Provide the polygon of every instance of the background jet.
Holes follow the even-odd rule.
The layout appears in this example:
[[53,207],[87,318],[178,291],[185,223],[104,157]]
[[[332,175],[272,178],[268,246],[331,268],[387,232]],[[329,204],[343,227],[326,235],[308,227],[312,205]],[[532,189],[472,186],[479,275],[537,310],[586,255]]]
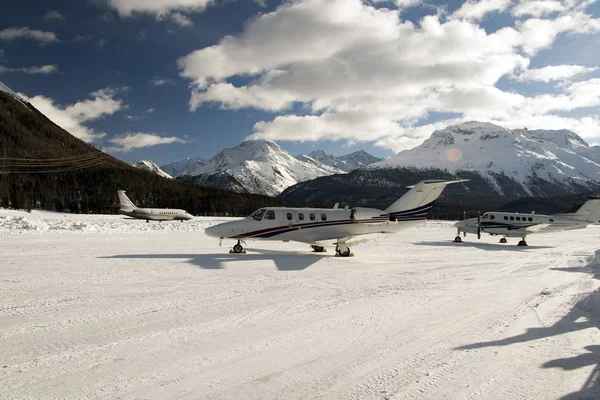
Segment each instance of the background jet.
[[194,217],[185,210],[177,209],[155,208],[139,208],[128,198],[123,190],[119,190],[117,191],[121,207],[119,211],[122,214],[135,218],[144,219],[148,222],[150,220],[160,221],[167,220],[188,220]]
[[590,224],[600,223],[600,198],[591,198],[574,213],[550,215],[496,212],[488,212],[476,218],[467,219],[456,223],[457,235],[454,241],[458,243],[463,241],[460,236],[461,231],[466,237],[466,233],[477,234],[479,239],[482,233],[487,233],[491,235],[499,235],[503,236],[499,243],[507,243],[506,237],[520,237],[519,246],[526,246],[525,236],[535,233],[543,233],[584,228]]

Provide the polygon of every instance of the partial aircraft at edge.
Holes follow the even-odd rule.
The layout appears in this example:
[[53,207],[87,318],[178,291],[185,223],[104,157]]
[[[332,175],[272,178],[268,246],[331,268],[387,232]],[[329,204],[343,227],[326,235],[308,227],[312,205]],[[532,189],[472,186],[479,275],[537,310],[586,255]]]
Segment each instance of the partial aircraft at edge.
[[144,219],[148,222],[151,220],[157,221],[170,220],[189,220],[194,217],[186,211],[181,209],[151,208],[139,208],[127,197],[124,190],[119,190],[117,191],[121,207],[119,211],[122,214],[135,218]]
[[518,242],[517,246],[527,246],[525,239],[528,234],[543,233],[585,228],[587,225],[600,223],[600,198],[591,198],[574,213],[559,214],[553,215],[494,212],[487,212],[480,216],[456,222],[457,234],[453,242],[459,243],[463,241],[460,236],[461,231],[465,237],[467,233],[476,234],[480,238],[482,233],[487,233],[491,235],[501,235],[500,243],[507,243],[507,237],[520,237],[522,241]]
[[340,209],[336,207],[332,209],[308,208],[289,208],[271,207],[261,208],[242,220],[232,221],[209,227],[205,231],[208,236],[224,239],[236,239],[237,243],[233,248],[232,253],[240,253],[244,252],[241,242],[247,240],[295,241],[310,244],[315,252],[324,252],[327,245],[335,245],[337,256],[347,257],[352,255],[349,247],[351,239],[358,236],[380,233],[387,234],[406,229],[423,222],[434,203],[448,184],[462,182],[467,180],[444,181],[440,180],[426,180],[408,188],[412,188],[384,211],[376,209],[359,207]]

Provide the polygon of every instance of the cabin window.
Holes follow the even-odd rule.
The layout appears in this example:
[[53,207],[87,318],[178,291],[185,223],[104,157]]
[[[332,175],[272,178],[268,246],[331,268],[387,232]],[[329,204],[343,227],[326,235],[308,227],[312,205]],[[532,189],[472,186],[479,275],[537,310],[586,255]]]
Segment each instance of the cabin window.
[[549,219],[549,222],[554,222],[554,219]]
[[530,217],[528,219],[530,222],[534,220],[532,219],[534,218]]
[[326,214],[322,213],[324,214],[321,214],[321,219],[322,221],[326,221],[327,219],[327,218]]
[[515,219],[512,215],[510,218],[511,221]]
[[504,216],[504,220],[508,220],[508,216]]
[[519,221],[522,219],[520,217],[516,217],[516,220]]
[[287,220],[290,220],[291,221],[293,217],[292,213],[288,212],[286,215]]
[[491,220],[495,219],[495,217],[496,216],[492,215],[490,217]]
[[266,211],[265,209],[260,209],[254,212],[255,213],[250,214],[249,218],[253,218],[254,220],[261,221]]
[[302,213],[298,213],[298,220],[303,221],[304,219],[304,214]]
[[316,217],[314,213],[310,213],[309,217],[311,221],[315,221]]
[[274,210],[268,210],[265,215],[265,219],[268,220],[275,220],[275,215]]

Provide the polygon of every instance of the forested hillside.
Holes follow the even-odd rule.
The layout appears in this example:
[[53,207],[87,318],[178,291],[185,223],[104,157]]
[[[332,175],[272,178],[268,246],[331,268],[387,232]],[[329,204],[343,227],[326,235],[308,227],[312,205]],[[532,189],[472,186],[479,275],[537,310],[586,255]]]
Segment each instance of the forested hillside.
[[197,186],[162,178],[150,172],[137,169],[106,154],[76,138],[52,122],[31,105],[25,105],[6,93],[0,91],[0,207],[10,207],[20,209],[40,208],[53,210],[74,212],[113,213],[118,210],[116,190],[121,189],[126,190],[130,198],[140,206],[154,206],[186,209],[194,215],[245,215],[258,208],[267,205],[289,205],[291,201],[256,195],[241,194]]

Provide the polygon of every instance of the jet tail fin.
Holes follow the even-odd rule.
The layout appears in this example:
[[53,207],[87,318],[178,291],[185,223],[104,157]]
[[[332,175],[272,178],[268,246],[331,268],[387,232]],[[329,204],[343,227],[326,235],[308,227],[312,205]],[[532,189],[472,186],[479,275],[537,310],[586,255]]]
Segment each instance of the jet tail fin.
[[574,216],[579,219],[583,219],[589,222],[594,223],[600,223],[600,198],[590,198],[575,212]]
[[413,186],[409,186],[410,190],[385,210],[389,214],[391,219],[413,220],[424,219],[427,214],[433,206],[434,203],[448,184],[463,182],[468,181],[467,179],[461,179],[452,181],[434,180],[425,180],[420,182]]
[[120,205],[122,209],[134,209],[138,207],[126,196],[126,195],[124,190],[118,190],[117,192],[119,197]]

